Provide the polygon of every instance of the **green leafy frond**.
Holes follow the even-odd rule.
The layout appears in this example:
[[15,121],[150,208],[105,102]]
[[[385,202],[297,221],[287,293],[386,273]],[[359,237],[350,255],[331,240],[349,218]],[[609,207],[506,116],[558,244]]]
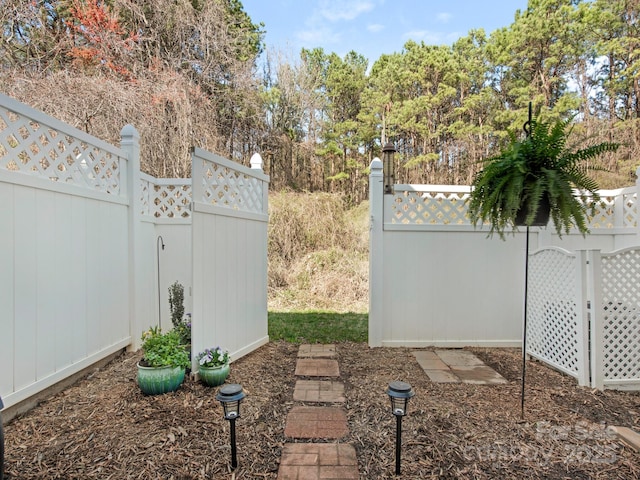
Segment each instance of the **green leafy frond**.
[[507,229],[516,229],[516,217],[522,210],[525,214],[525,225],[531,225],[542,205],[548,200],[550,215],[558,235],[569,232],[574,225],[583,235],[588,232],[586,211],[597,199],[598,184],[586,173],[593,168],[588,161],[606,152],[615,152],[620,145],[609,142],[602,143],[575,150],[567,148],[567,139],[573,128],[572,118],[553,123],[531,120],[530,135],[520,141],[510,132],[511,141],[499,155],[487,159],[482,170],[475,175],[468,211],[472,224],[491,223],[490,235],[496,232],[503,238]]

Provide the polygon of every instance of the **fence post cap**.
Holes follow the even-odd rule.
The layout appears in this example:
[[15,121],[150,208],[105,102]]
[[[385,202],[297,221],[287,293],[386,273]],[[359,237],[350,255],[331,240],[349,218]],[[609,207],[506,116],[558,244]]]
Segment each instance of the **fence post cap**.
[[263,160],[260,154],[258,153],[254,153],[251,158],[250,160],[250,164],[252,169],[258,169],[262,170]]

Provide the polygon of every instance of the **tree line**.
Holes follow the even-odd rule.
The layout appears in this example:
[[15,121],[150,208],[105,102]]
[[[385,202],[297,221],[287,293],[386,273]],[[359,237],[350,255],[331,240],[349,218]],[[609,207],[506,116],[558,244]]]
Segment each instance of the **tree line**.
[[401,50],[372,60],[352,51],[343,57],[319,48],[301,50],[293,58],[262,43],[267,26],[253,22],[239,0],[4,0],[0,2],[0,90],[105,140],[117,143],[122,125],[132,122],[141,132],[144,171],[159,177],[189,177],[189,146],[196,145],[246,164],[255,150],[262,154],[274,189],[340,192],[355,204],[367,197],[369,163],[389,140],[396,146],[396,179],[401,183],[470,184],[483,159],[497,152],[511,131],[521,132],[530,105],[544,119],[574,117],[574,140],[617,141],[625,146],[593,167],[602,188],[633,184],[640,145],[638,130],[640,114],[640,0],[530,0],[526,10],[514,12],[513,23],[488,34],[481,29],[473,30],[451,45],[430,45],[409,40]]

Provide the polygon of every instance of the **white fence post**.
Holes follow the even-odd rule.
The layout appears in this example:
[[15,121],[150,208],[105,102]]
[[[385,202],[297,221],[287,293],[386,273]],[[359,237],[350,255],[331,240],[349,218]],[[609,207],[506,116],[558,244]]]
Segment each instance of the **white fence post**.
[[384,204],[383,187],[383,164],[380,159],[374,158],[370,165],[369,188],[370,216],[370,243],[369,262],[370,266],[369,277],[369,306],[368,329],[368,342],[371,347],[382,346],[382,335],[384,320],[383,308],[384,278],[383,264],[384,260],[383,243]]
[[589,276],[592,272],[590,261],[585,250],[576,250],[577,265],[576,272],[576,297],[577,301],[576,310],[577,319],[576,324],[577,329],[576,334],[578,346],[577,365],[578,370],[577,381],[580,386],[588,386],[590,381],[589,332],[589,310],[587,306],[590,297],[589,292]]
[[604,390],[604,328],[602,314],[602,275],[601,252],[598,250],[590,250],[586,252],[587,254],[587,262],[588,266],[587,271],[588,295],[590,303],[590,321],[591,383],[591,387]]
[[142,266],[141,252],[143,252],[143,245],[141,245],[141,218],[142,214],[140,184],[140,153],[139,132],[131,125],[125,125],[121,131],[121,147],[127,154],[128,159],[126,173],[126,192],[128,199],[129,210],[128,217],[129,271],[129,316],[130,334],[132,341],[130,348],[136,350],[140,345],[141,332],[149,326],[148,320],[144,318],[141,292],[143,288],[140,281]]

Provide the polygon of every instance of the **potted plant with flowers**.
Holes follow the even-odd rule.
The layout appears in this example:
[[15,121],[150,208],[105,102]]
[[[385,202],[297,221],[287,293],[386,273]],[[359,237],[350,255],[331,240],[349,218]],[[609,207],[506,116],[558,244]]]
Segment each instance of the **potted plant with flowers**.
[[228,351],[224,350],[218,346],[214,348],[208,348],[198,354],[196,358],[198,363],[198,373],[201,380],[208,386],[218,386],[223,384],[228,376],[230,371],[230,356]]
[[188,353],[181,344],[179,333],[174,330],[162,334],[160,327],[154,327],[142,334],[142,342],[143,358],[138,364],[137,382],[143,393],[151,395],[171,392],[177,390],[184,380],[186,367],[190,365]]

